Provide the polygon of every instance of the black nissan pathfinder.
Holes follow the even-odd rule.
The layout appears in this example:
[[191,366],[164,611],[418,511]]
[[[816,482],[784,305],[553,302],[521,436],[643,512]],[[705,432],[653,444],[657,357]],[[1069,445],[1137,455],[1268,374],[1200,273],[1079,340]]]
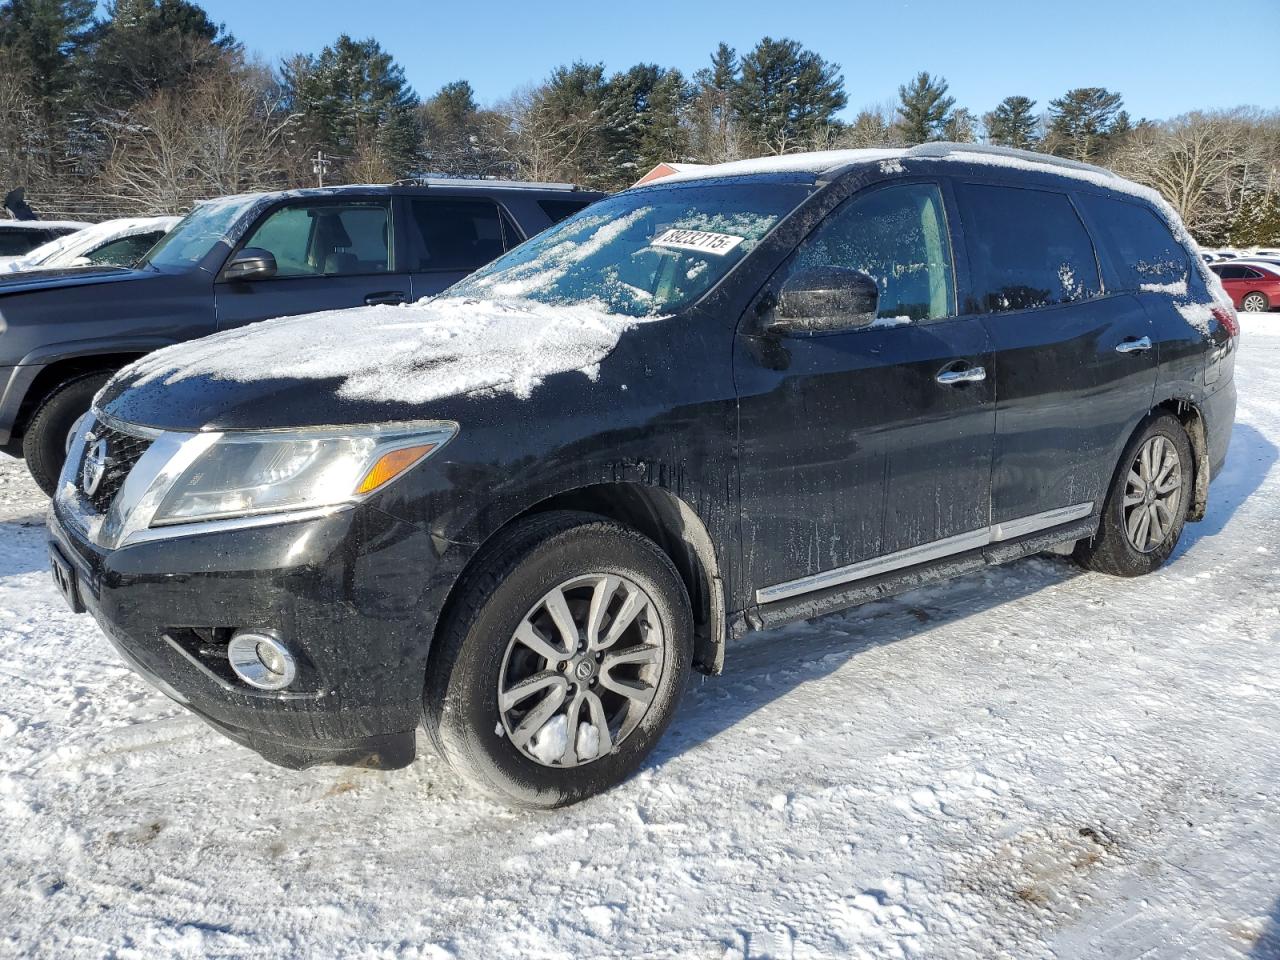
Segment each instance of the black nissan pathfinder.
[[1097,168],[1016,152],[934,143],[909,150],[810,154],[705,168],[606,198],[515,249],[440,296],[411,305],[273,320],[162,350],[127,367],[108,384],[75,435],[50,520],[53,574],[72,608],[89,610],[136,671],[226,735],[287,767],[327,762],[394,768],[413,761],[418,726],[459,775],[508,802],[549,808],[610,788],[636,770],[671,721],[690,670],[719,672],[736,636],[1052,548],[1092,570],[1125,577],[1153,572],[1168,560],[1186,522],[1200,519],[1227,450],[1235,409],[1236,316],[1171,210],[1154,194]]

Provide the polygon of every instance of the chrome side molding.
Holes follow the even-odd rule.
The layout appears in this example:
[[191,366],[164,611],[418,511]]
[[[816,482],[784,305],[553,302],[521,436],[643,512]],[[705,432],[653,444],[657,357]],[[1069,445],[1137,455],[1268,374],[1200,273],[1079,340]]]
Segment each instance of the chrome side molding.
[[755,596],[757,604],[766,604],[886,573],[1019,537],[1087,517],[1094,509],[1093,500],[995,524],[982,528],[794,580],[758,589]]

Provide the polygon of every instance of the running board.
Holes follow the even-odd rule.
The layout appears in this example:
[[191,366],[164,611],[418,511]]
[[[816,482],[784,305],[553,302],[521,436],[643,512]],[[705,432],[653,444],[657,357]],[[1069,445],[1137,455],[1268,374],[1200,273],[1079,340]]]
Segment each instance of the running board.
[[875,575],[755,608],[744,613],[743,621],[750,629],[766,629],[839,611],[867,602],[894,596],[917,588],[1044,551],[1056,545],[1091,538],[1097,533],[1098,516],[1090,516],[1051,528],[1034,531],[1016,539],[1010,538],[908,567]]
[[893,553],[756,590],[756,603],[762,605],[789,599],[970,551],[995,543],[1012,540],[1089,516],[1094,511],[1091,501],[994,524],[986,528],[960,534]]

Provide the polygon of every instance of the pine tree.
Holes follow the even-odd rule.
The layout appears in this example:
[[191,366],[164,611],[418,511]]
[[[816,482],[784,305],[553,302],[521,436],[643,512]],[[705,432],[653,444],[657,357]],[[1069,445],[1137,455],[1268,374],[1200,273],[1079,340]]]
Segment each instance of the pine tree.
[[730,101],[740,76],[736,52],[722,41],[711,56],[711,67],[699,69],[693,76],[693,87],[687,112],[691,155],[702,162],[717,163],[736,158],[738,154],[736,121]]
[[1073,88],[1062,97],[1050,101],[1050,123],[1045,145],[1050,152],[1077,160],[1088,162],[1099,159],[1106,148],[1108,135],[1122,114],[1124,123],[1128,125],[1128,116],[1122,112],[1122,95],[1099,87]]
[[318,55],[295,57],[281,68],[288,106],[299,116],[299,146],[308,153],[320,149],[344,159],[359,156],[365,170],[377,167],[370,158],[375,156],[392,176],[404,176],[417,170],[420,131],[416,115],[419,99],[407,82],[402,69],[374,38],[357,42],[345,34]]
[[944,78],[932,78],[928,72],[920,72],[910,83],[899,87],[900,98],[898,128],[900,136],[908,146],[940,138],[955,102],[954,98],[946,96],[948,84]]
[[659,161],[684,159],[688,143],[687,132],[680,122],[680,113],[686,99],[685,83],[679,71],[665,69],[652,64],[640,64],[610,78],[604,88],[601,103],[601,135],[605,156],[605,184],[610,187],[621,187],[630,183]]
[[792,40],[765,38],[742,58],[740,76],[731,100],[748,146],[747,152],[765,151],[778,154],[806,148],[825,133],[836,113],[846,105],[847,101],[839,65],[829,62]]
[[73,87],[75,78],[74,57],[92,27],[96,4],[93,0],[8,0],[0,6],[0,46],[26,68],[28,88],[33,95],[51,105],[62,103]]
[[1022,149],[1034,149],[1040,141],[1038,118],[1032,113],[1036,102],[1022,95],[1005,97],[985,118],[988,140],[996,145]]
[[422,104],[419,114],[423,137],[423,168],[429,172],[458,176],[492,176],[511,174],[511,168],[506,155],[508,135],[506,119],[493,111],[483,110],[477,105],[471,85],[464,79],[447,84]]
[[25,186],[60,174],[76,117],[82,114],[78,97],[77,62],[91,26],[96,5],[93,0],[10,0],[0,5],[0,57],[3,61],[0,96],[6,129],[0,131],[1,141],[0,172]]
[[117,0],[108,7],[107,17],[95,24],[86,44],[84,81],[85,99],[99,107],[122,110],[160,90],[186,86],[229,56],[239,55],[242,46],[222,26],[211,21],[203,9],[188,0]]

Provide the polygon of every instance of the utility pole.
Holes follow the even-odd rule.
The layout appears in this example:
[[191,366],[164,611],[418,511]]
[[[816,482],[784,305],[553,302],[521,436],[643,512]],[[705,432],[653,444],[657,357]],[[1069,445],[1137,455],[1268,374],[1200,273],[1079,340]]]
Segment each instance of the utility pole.
[[313,159],[313,172],[317,175],[319,188],[324,186],[324,177],[327,170],[333,159],[326,156],[323,151],[318,150],[316,155]]

